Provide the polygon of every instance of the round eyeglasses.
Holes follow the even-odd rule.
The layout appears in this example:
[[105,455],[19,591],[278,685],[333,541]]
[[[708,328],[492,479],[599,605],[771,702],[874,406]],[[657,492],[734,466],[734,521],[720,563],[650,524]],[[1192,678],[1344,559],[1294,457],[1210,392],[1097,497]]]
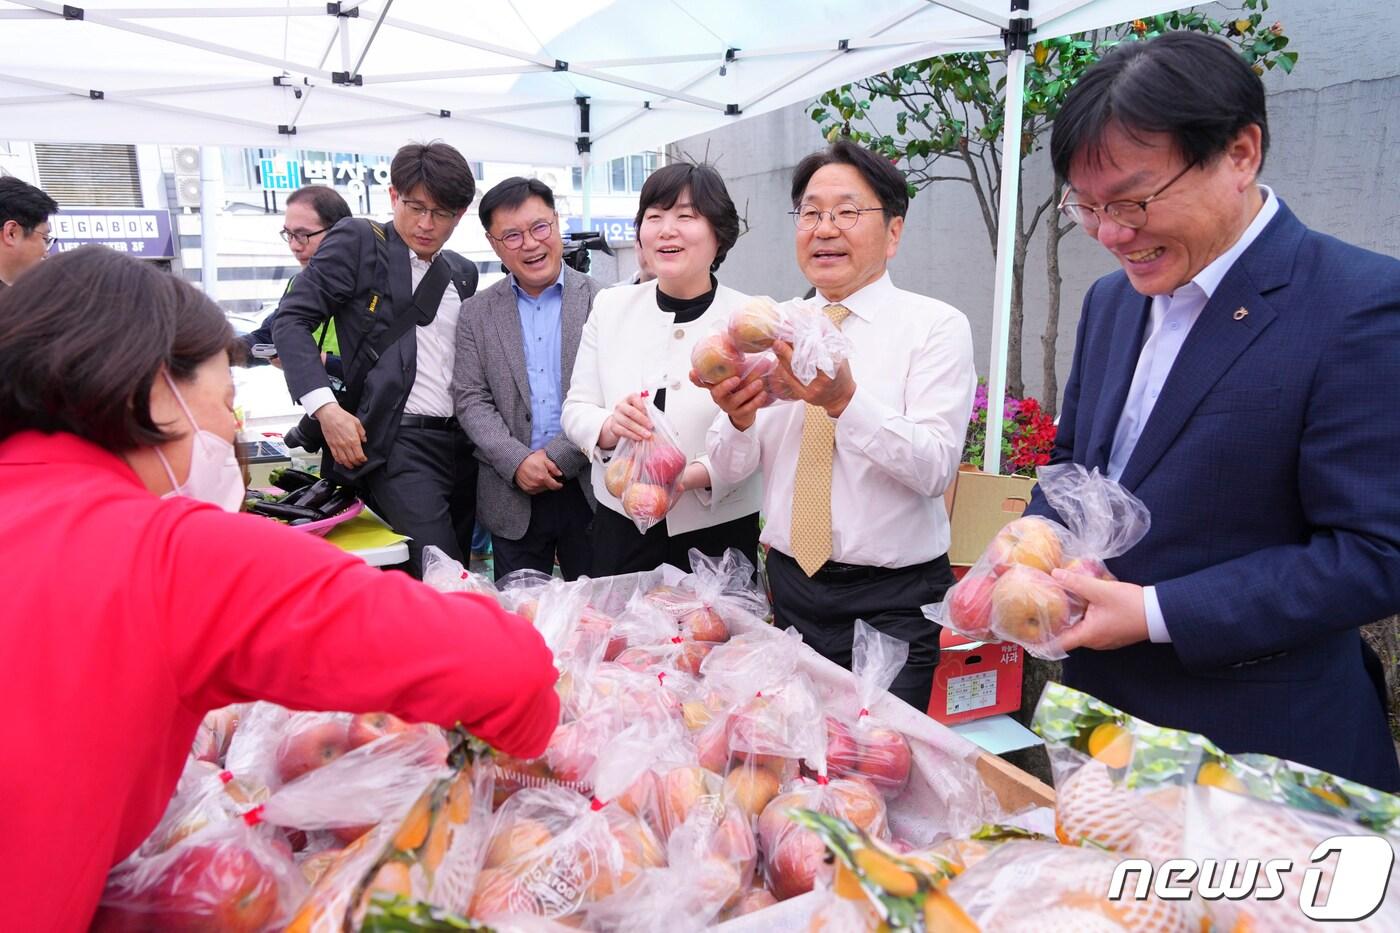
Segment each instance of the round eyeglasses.
[[[520,231],[510,231],[499,237],[495,237],[488,233],[487,237],[500,243],[508,250],[519,250],[524,246],[525,234]],[[553,227],[553,221],[540,221],[531,225],[526,231],[535,242],[543,243],[550,237]]]
[[833,225],[840,230],[853,229],[863,213],[884,211],[882,207],[860,208],[853,204],[841,204],[828,211],[819,210],[808,205],[788,212],[792,216],[797,230],[814,230],[821,222],[823,216],[829,217]]

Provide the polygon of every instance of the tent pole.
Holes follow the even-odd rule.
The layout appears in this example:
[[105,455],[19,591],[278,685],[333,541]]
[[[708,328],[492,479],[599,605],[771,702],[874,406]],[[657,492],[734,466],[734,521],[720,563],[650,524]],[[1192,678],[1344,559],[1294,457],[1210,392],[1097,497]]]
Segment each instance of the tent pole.
[[218,216],[222,207],[222,170],[219,147],[214,146],[200,146],[201,283],[203,291],[210,300],[217,301],[218,243]]
[[991,351],[988,373],[988,399],[986,437],[984,445],[984,470],[989,473],[1001,473],[1001,444],[1004,416],[1014,253],[1018,223],[1017,210],[1020,182],[1021,128],[1023,117],[1025,65],[1028,32],[1017,29],[1018,20],[1012,19],[1012,29],[1007,31],[1007,91],[1003,137],[1003,142]]

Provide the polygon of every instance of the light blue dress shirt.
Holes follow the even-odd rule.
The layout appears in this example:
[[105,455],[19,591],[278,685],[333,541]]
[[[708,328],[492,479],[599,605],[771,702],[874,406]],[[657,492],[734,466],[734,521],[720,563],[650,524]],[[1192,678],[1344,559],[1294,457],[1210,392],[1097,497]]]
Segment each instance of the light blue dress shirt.
[[[1262,207],[1237,241],[1187,283],[1170,294],[1154,295],[1146,335],[1127,398],[1116,429],[1108,465],[1108,476],[1115,480],[1120,479],[1183,345],[1200,314],[1236,260],[1254,241],[1278,211],[1279,203],[1269,187],[1259,186],[1265,198]],[[1171,639],[1153,586],[1144,587],[1144,606],[1150,642],[1169,643]]]
[[509,281],[517,299],[529,388],[532,418],[531,447],[535,450],[541,449],[561,431],[560,419],[565,388],[561,386],[562,322],[562,294],[564,269],[561,265],[559,278],[536,298],[531,296],[519,287],[512,274]]

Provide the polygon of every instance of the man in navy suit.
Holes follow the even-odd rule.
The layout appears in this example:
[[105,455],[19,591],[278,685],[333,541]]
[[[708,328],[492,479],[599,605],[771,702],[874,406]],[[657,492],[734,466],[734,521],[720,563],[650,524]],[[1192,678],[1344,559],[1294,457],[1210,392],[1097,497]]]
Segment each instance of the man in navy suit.
[[[1070,94],[1052,130],[1054,169],[1070,186],[1061,210],[1117,258],[1122,269],[1095,282],[1085,297],[1053,460],[1097,467],[1139,497],[1151,511],[1151,531],[1133,550],[1108,564],[1121,583],[1071,577],[1061,581],[1087,599],[1088,615],[1066,638],[1065,682],[1156,724],[1201,732],[1230,752],[1263,752],[1311,765],[1386,790],[1400,790],[1400,770],[1386,724],[1382,671],[1357,627],[1400,611],[1400,430],[1400,262],[1311,231],[1269,189],[1256,183],[1269,144],[1264,93],[1259,79],[1227,43],[1196,34],[1176,32],[1145,43],[1124,43],[1088,72]],[[1055,514],[1038,495],[1031,512]]]

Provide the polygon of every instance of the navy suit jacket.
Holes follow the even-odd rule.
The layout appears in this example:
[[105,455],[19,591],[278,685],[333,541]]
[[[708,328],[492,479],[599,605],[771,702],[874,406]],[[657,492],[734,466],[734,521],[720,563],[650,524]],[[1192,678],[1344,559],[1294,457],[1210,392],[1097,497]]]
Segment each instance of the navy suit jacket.
[[[1107,565],[1122,580],[1155,587],[1173,644],[1142,643],[1114,651],[1075,650],[1065,662],[1065,682],[1152,722],[1202,733],[1230,752],[1262,752],[1311,765],[1386,790],[1400,789],[1400,774],[1376,679],[1365,667],[1358,627],[1400,611],[1400,267],[1400,262],[1308,230],[1282,203],[1276,216],[1229,270],[1183,345],[1120,480],[1151,512],[1151,530],[1135,548]],[[1093,284],[1085,298],[1053,458],[1106,470],[1114,435],[1140,354],[1151,305],[1119,270]],[[1038,491],[1029,512],[1055,517]]]

